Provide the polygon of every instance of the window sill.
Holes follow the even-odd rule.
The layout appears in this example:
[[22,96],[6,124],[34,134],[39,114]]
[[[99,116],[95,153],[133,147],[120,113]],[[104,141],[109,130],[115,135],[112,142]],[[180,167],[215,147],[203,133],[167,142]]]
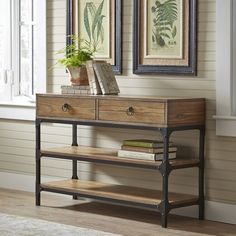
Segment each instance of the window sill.
[[17,97],[10,101],[0,101],[0,118],[3,119],[26,120],[24,121],[34,121],[35,119],[35,101],[32,99],[25,97]]
[[236,116],[219,116],[217,115],[212,117],[216,120],[216,135],[221,136],[223,136],[236,137]]

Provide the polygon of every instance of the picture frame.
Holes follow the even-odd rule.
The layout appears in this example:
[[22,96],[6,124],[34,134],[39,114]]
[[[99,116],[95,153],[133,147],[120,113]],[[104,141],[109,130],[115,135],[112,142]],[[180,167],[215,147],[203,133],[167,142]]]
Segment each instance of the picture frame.
[[[81,37],[81,38],[93,43],[96,47],[95,60],[105,60],[112,65],[113,71],[116,74],[121,74],[122,72],[122,5],[122,0],[67,0],[67,27],[66,31],[67,36],[67,44],[71,44],[71,40],[68,36],[73,34]],[[98,22],[95,27],[94,23]]]
[[[133,0],[134,7],[133,18],[133,74],[167,74],[174,75],[197,75],[197,0]],[[168,14],[163,14],[167,8],[169,10]],[[168,7],[167,4],[171,4]]]

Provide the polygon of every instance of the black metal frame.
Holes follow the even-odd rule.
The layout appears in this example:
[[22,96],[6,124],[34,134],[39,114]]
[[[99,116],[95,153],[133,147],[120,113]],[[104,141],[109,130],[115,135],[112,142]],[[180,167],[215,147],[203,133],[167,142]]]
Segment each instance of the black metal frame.
[[[61,120],[53,119],[45,119],[37,118],[36,121],[36,205],[40,206],[40,195],[41,191],[45,191],[65,194],[73,196],[73,199],[77,199],[78,195],[82,197],[86,197],[108,202],[130,206],[148,208],[146,209],[158,210],[161,214],[161,224],[165,229],[167,226],[167,218],[169,213],[172,209],[194,205],[199,205],[199,218],[200,220],[204,219],[204,149],[205,129],[205,125],[199,125],[176,127],[167,127],[161,128],[132,125],[122,124],[114,124],[101,122],[91,121],[86,122],[82,121]],[[93,159],[89,159],[89,161],[94,162],[115,165],[127,166],[139,168],[147,168],[156,169],[162,174],[162,199],[160,204],[156,205],[152,205],[121,200],[114,199],[107,197],[91,196],[87,194],[80,194],[73,192],[48,187],[44,187],[41,183],[41,157],[46,156],[56,158],[63,158],[63,156],[57,155],[45,155],[41,150],[41,124],[43,122],[72,124],[72,146],[78,146],[77,139],[77,124],[108,127],[142,129],[154,129],[160,131],[162,135],[164,144],[164,158],[160,166],[148,166],[131,163],[117,163],[113,161]],[[192,130],[194,129],[199,130],[199,160],[194,164],[184,165],[175,167],[170,164],[168,156],[168,152],[169,140],[172,132],[180,130]],[[172,169],[189,168],[192,167],[199,167],[199,190],[198,197],[189,200],[185,202],[170,203],[168,199],[168,179]],[[88,157],[80,156],[76,158],[75,157],[67,158],[72,160],[72,179],[78,179],[77,172],[77,161],[88,161]]]
[[197,75],[197,0],[189,0],[189,44],[189,62],[187,66],[183,66],[157,65],[146,65],[140,64],[140,49],[141,45],[140,40],[140,34],[143,34],[143,32],[140,32],[140,16],[142,10],[140,6],[140,0],[133,0],[134,7],[133,12],[133,70],[133,74],[168,74],[183,75],[187,75],[191,74],[193,75]]
[[67,0],[66,7],[67,11],[66,12],[66,35],[67,35],[66,39],[66,43],[67,45],[71,45],[72,43],[72,38],[67,36],[74,34],[73,33],[74,24],[73,19],[73,0]]
[[[124,0],[114,0],[114,5],[115,9],[114,14],[115,14],[114,19],[115,17],[115,25],[112,27],[115,27],[114,42],[114,65],[112,65],[113,71],[116,74],[122,74],[122,24],[122,1]],[[74,25],[73,18],[74,20],[73,11],[73,0],[67,0],[67,17],[66,28],[67,38],[66,40],[67,44],[72,44],[72,41],[70,37],[67,36],[74,34]]]

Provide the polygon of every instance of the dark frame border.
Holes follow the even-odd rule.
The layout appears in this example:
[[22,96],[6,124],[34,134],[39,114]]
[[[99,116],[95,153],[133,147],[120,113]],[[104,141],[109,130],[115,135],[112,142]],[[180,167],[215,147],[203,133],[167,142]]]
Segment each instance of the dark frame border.
[[[114,10],[115,16],[115,33],[114,37],[115,45],[115,54],[114,56],[115,64],[111,66],[113,67],[113,72],[116,74],[121,74],[122,72],[122,0],[114,0],[115,2],[115,12]],[[66,27],[66,32],[67,36],[73,34],[73,18],[74,20],[73,11],[73,0],[67,0]],[[71,40],[67,37],[66,42],[67,44],[71,44]]]
[[140,8],[140,0],[133,0],[134,7],[133,10],[133,74],[161,74],[184,75],[192,75],[197,76],[197,0],[189,0],[189,61],[188,66],[184,66],[152,65],[144,65],[139,63],[140,53],[140,13],[141,9]]

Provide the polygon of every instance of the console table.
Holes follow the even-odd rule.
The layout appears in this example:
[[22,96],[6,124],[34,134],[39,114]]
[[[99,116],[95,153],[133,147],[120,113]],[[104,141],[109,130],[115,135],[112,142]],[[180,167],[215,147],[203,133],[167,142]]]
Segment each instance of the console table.
[[[36,115],[36,205],[40,205],[40,195],[41,191],[45,191],[72,195],[75,200],[79,196],[108,202],[137,207],[143,207],[149,209],[158,210],[161,214],[161,221],[162,227],[167,227],[167,220],[168,214],[172,209],[194,205],[199,205],[199,219],[204,219],[204,148],[205,126],[205,98],[197,98],[145,97],[118,96],[85,95],[37,94],[36,104],[37,108]],[[152,161],[124,158],[117,157],[117,150],[106,148],[102,148],[78,146],[77,137],[77,125],[148,130],[154,130],[161,133],[164,144],[164,156],[162,161]],[[120,185],[114,185],[90,181],[79,180],[77,174],[77,161],[81,161],[99,163],[129,167],[142,168],[156,170],[161,173],[162,183],[162,187],[161,191],[140,188]],[[199,153],[198,158],[182,158],[177,155],[177,159],[169,160],[168,155],[169,140],[172,132],[181,131],[183,130],[199,130]],[[42,123],[63,123],[72,125],[72,145],[58,148],[41,149],[41,127]],[[189,168],[195,167],[199,169],[198,184],[198,196],[169,192],[168,185],[168,178],[171,171],[178,169]],[[72,179],[61,181],[57,181],[46,183],[41,183],[41,158],[47,157],[72,160]]]

